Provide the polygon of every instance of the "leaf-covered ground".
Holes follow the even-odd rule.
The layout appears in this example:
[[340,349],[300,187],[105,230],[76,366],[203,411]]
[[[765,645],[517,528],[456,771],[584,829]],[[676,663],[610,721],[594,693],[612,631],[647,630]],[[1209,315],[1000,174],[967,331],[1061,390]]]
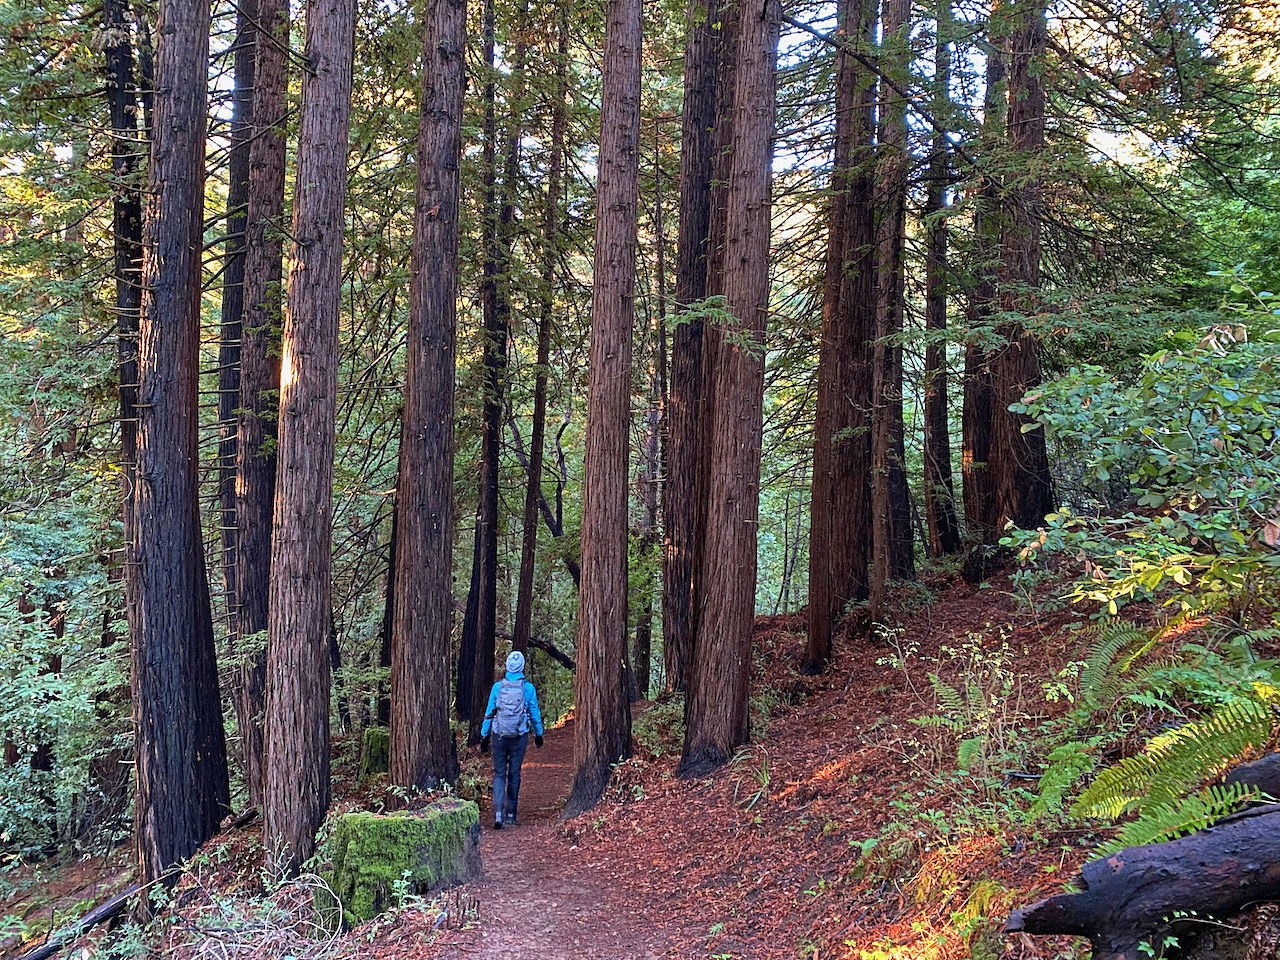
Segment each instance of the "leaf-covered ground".
[[[1052,584],[1032,594],[999,577],[981,588],[944,580],[902,589],[898,597],[900,629],[870,637],[856,615],[844,626],[830,672],[807,678],[795,671],[805,641],[802,617],[764,618],[757,623],[753,743],[716,776],[690,781],[676,779],[679,704],[653,704],[636,711],[638,756],[620,767],[604,801],[594,811],[565,823],[558,816],[572,770],[572,722],[548,732],[544,751],[530,750],[525,766],[520,827],[495,832],[482,806],[484,878],[432,901],[419,902],[339,937],[317,939],[306,918],[307,886],[263,894],[259,850],[252,828],[214,841],[169,910],[165,953],[177,957],[547,958],[696,958],[922,960],[1069,958],[1088,955],[1083,941],[1003,935],[1001,927],[1011,907],[1054,893],[1070,880],[1097,838],[1087,825],[1020,817],[1036,787],[1036,758],[1025,750],[1046,718],[1065,710],[1071,663],[1083,658],[1089,642],[1083,613],[1052,602]],[[487,782],[487,758],[469,753],[463,760],[471,781]],[[964,752],[965,773],[957,772],[957,750]]]

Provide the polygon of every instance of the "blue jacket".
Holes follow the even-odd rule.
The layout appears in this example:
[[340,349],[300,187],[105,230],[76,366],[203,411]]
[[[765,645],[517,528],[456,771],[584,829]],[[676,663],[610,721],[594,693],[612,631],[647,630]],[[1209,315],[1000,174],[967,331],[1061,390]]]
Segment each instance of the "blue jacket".
[[[533,732],[538,736],[543,736],[544,729],[536,692],[533,684],[525,678],[523,686],[525,703]],[[498,697],[501,685],[500,681],[494,684],[491,690],[480,733],[482,737],[489,736],[492,721],[492,717],[496,710]],[[506,680],[518,680],[523,679],[523,674],[508,672],[504,675]]]

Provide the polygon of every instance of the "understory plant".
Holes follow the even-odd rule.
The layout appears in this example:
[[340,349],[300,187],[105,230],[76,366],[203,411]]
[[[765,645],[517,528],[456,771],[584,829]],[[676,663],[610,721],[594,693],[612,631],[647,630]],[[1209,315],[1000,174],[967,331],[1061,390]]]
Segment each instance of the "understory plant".
[[[1002,543],[1017,549],[1024,568],[1046,563],[1079,564],[1068,597],[1113,615],[1133,601],[1149,601],[1172,612],[1167,624],[1145,631],[1112,619],[1096,624],[1094,641],[1083,665],[1067,736],[1048,755],[1034,812],[1068,809],[1072,816],[1124,824],[1102,852],[1176,837],[1197,830],[1257,797],[1256,789],[1215,784],[1226,768],[1272,745],[1280,699],[1280,664],[1257,653],[1280,637],[1274,614],[1280,598],[1280,439],[1275,413],[1280,407],[1280,327],[1272,293],[1253,293],[1238,275],[1232,289],[1249,303],[1225,312],[1209,330],[1173,336],[1176,347],[1147,357],[1132,384],[1115,383],[1100,367],[1080,367],[1028,394],[1016,408],[1032,417],[1061,449],[1077,451],[1100,504],[1119,489],[1131,509],[1111,518],[1058,511],[1037,531],[1011,531]],[[1123,754],[1067,806],[1066,800],[1109,750]]]
[[1280,407],[1280,322],[1270,292],[1252,294],[1241,280],[1232,289],[1252,297],[1248,305],[1223,313],[1220,322],[1207,330],[1173,335],[1177,347],[1149,355],[1132,384],[1117,383],[1103,367],[1083,365],[1029,393],[1014,409],[1030,416],[1061,450],[1076,452],[1099,503],[1104,503],[1119,489],[1132,508],[1114,517],[1089,517],[1064,509],[1050,516],[1037,531],[1013,531],[1001,542],[1016,549],[1027,566],[1055,555],[1081,564],[1069,597],[1096,603],[1111,614],[1133,600],[1152,600],[1185,613],[1208,615],[1236,629],[1249,629],[1280,601],[1280,429],[1275,413]]
[[[1182,628],[1141,631],[1119,620],[1101,623],[1083,668],[1076,708],[1067,718],[1066,727],[1077,735],[1049,752],[1033,812],[1069,809],[1071,817],[1123,824],[1113,838],[1099,846],[1103,854],[1127,847],[1170,839],[1195,831],[1259,797],[1256,789],[1238,785],[1226,787],[1214,783],[1226,769],[1272,744],[1276,729],[1276,708],[1280,703],[1280,661],[1256,656],[1253,636],[1242,635],[1214,648],[1175,639]],[[1160,731],[1114,765],[1105,767],[1067,808],[1064,800],[1107,751],[1125,752],[1137,735],[1154,728]]]

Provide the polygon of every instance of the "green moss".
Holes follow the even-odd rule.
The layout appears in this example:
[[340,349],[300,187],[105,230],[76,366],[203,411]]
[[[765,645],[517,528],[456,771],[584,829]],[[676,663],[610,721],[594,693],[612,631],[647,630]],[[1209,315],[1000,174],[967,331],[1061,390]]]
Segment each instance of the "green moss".
[[389,729],[385,727],[371,727],[364,729],[359,774],[361,779],[371,775],[389,772],[389,750],[390,742]]
[[351,926],[361,923],[396,905],[402,896],[426,894],[468,880],[479,873],[479,811],[475,803],[453,798],[436,802],[425,809],[384,815],[367,812],[346,813],[337,819],[329,845],[332,866],[323,875],[340,902],[344,921]]

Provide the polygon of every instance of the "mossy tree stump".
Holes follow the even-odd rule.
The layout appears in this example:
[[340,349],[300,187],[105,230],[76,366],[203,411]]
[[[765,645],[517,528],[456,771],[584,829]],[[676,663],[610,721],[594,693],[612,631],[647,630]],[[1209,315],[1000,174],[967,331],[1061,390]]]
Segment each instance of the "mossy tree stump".
[[376,774],[389,772],[389,762],[390,732],[388,727],[367,727],[363,734],[359,774],[360,779]]
[[343,920],[353,927],[394,906],[402,895],[423,895],[468,881],[480,874],[478,806],[473,802],[454,798],[438,801],[423,809],[386,814],[355,812],[339,816],[329,843],[333,863],[323,876],[341,904]]

